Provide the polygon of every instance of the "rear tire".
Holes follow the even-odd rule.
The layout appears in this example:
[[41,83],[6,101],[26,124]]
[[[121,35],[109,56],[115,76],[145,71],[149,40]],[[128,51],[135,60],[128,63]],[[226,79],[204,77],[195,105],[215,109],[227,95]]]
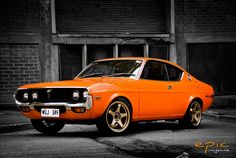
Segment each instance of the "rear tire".
[[180,125],[185,128],[198,128],[200,125],[202,117],[202,110],[201,105],[199,101],[196,100],[192,102],[188,108],[186,113],[183,119],[178,120]]
[[124,99],[123,98],[119,98],[115,100],[108,106],[108,107],[103,115],[98,121],[96,124],[97,127],[99,131],[109,134],[115,134],[119,135],[120,134],[124,134],[128,129],[132,119],[132,116],[130,104]]
[[59,131],[64,127],[65,123],[61,121],[47,120],[31,120],[32,126],[38,131],[44,134],[51,135],[51,134],[55,134]]

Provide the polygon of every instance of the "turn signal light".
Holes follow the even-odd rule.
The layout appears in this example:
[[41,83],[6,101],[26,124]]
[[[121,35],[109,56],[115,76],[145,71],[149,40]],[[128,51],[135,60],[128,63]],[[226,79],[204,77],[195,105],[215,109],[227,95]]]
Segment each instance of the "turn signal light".
[[21,106],[20,109],[22,112],[30,112],[30,108],[27,106]]
[[87,110],[86,109],[85,107],[73,107],[71,108],[73,112],[78,113],[83,113]]

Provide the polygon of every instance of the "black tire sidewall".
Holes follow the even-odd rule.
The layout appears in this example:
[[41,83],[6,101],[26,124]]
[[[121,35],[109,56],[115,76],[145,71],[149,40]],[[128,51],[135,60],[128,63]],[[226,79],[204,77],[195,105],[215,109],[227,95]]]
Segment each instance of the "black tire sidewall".
[[57,121],[53,122],[55,124],[51,126],[48,126],[48,127],[43,124],[43,121],[45,120],[31,120],[32,126],[38,131],[44,134],[48,134],[48,135],[57,133],[59,131],[64,127],[65,123],[61,121]]

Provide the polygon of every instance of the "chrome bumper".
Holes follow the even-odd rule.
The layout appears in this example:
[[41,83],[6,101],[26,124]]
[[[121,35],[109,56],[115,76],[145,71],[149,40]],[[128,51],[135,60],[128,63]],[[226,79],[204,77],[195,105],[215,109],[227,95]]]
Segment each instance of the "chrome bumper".
[[66,110],[71,110],[71,107],[85,107],[87,109],[91,109],[92,107],[93,102],[92,100],[92,96],[90,95],[89,94],[85,103],[79,103],[71,104],[64,102],[56,102],[44,103],[38,102],[26,103],[22,103],[18,101],[15,98],[15,101],[18,107],[23,106],[28,106],[32,111],[34,108],[34,106],[53,106],[51,107],[56,106],[62,106],[66,107]]

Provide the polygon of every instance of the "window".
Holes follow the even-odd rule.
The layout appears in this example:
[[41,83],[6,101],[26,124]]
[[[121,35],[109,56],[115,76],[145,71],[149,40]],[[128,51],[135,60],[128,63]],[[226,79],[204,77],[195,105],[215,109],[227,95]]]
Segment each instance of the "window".
[[152,58],[157,58],[167,60],[169,59],[169,48],[168,50],[169,45],[149,45],[149,57]]
[[166,67],[167,65],[167,69],[170,82],[171,81],[179,81],[181,78],[182,74],[182,70],[179,69],[171,65],[167,64]]
[[142,57],[144,56],[143,49],[143,45],[119,45],[119,50],[118,48],[119,52],[119,55],[117,56],[122,57],[133,57],[131,56],[136,57]]
[[87,64],[89,64],[94,61],[100,59],[108,58],[112,58],[113,56],[113,45],[87,45]]
[[[94,61],[98,59],[117,57],[142,57],[144,56],[156,58],[168,59],[168,46],[166,45],[152,45],[146,44],[148,45],[138,44],[115,44],[117,45],[111,44],[88,44],[80,45],[75,44],[71,45],[67,44],[66,45],[62,44],[63,45],[59,45],[60,60],[59,62],[60,66],[60,70],[59,74],[60,80],[68,80],[72,79],[82,70],[88,65]],[[155,60],[151,61],[155,62]]]
[[82,46],[80,45],[61,45],[60,48],[61,61],[60,62],[60,79],[63,80],[70,80],[74,78],[82,69]]
[[143,79],[157,80],[164,81],[168,81],[168,80],[165,64],[160,62],[154,61],[147,61],[147,62],[143,70],[141,77]]

